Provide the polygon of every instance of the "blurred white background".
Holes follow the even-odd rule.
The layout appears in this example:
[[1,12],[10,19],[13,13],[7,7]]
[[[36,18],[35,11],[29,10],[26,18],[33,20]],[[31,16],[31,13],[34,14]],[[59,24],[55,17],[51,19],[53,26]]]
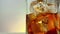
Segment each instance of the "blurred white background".
[[0,0],[0,32],[25,32],[26,25],[25,24],[25,17],[26,13],[25,15],[26,7],[26,1],[24,0]]

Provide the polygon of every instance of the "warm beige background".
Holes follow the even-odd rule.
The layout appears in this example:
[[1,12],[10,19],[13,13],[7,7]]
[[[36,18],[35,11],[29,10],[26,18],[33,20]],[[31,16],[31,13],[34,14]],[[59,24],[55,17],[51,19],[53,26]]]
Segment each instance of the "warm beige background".
[[24,0],[0,0],[0,32],[25,32],[26,30],[25,29],[26,27],[25,22],[25,18],[26,12],[25,14],[26,8],[26,1]]

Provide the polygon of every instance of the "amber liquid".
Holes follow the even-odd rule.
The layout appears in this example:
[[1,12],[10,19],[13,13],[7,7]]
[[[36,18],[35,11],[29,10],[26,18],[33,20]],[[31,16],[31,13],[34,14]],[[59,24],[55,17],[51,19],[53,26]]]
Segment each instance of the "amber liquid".
[[[55,23],[58,23],[56,21],[58,21],[58,16],[57,13],[40,13],[40,14],[38,14],[37,16],[34,16],[33,14],[28,14],[28,15],[26,15],[26,26],[27,26],[27,32],[28,32],[28,34],[57,34],[57,27],[56,27]],[[47,31],[46,32],[44,27],[46,27],[47,28]],[[47,26],[44,26],[44,24]],[[39,22],[41,21],[42,23]],[[34,16],[34,17],[33,16]],[[33,18],[32,17],[33,17]]]

